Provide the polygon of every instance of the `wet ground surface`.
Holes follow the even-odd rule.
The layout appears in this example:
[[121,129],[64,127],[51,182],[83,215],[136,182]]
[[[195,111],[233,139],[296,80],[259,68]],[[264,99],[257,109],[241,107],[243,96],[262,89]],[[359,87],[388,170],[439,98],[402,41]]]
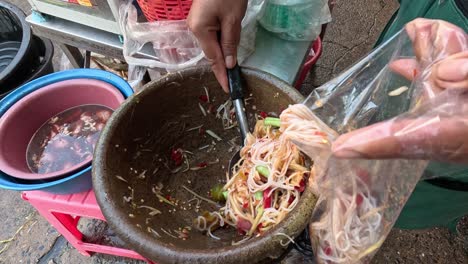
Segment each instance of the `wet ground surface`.
[[[88,257],[83,256],[77,251],[43,218],[26,202],[21,199],[20,193],[0,189],[0,218],[4,226],[0,230],[0,263],[39,263],[43,264],[60,263],[141,263],[144,262],[124,258],[98,254]],[[390,0],[339,0],[333,12],[334,21],[329,25],[324,41],[323,53],[321,58],[302,87],[301,92],[307,94],[314,88],[328,80],[354,62],[371,49],[379,34],[397,7],[396,1]],[[386,241],[375,257],[372,263],[468,263],[468,216],[458,226],[458,233],[450,233],[446,228],[437,228],[421,230],[403,230],[393,229]],[[119,239],[115,237],[103,222],[95,220],[81,220],[78,228],[86,235],[88,241],[98,241],[105,244],[120,244]],[[28,2],[24,0],[9,0],[27,12],[30,8]],[[60,64],[61,52],[57,49],[54,61],[56,70]],[[291,259],[289,263],[300,263]]]

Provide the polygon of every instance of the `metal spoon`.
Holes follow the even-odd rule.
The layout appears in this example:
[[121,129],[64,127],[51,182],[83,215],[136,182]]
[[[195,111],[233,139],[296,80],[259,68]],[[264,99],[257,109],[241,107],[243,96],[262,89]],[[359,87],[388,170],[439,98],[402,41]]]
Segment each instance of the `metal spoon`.
[[[235,108],[236,117],[239,125],[241,136],[241,146],[243,146],[246,137],[249,132],[248,121],[245,112],[244,98],[241,78],[240,69],[237,64],[233,69],[227,69],[227,73],[229,86],[230,96]],[[230,174],[232,173],[232,167],[239,161],[240,157],[240,150],[234,154],[229,163],[228,169]]]

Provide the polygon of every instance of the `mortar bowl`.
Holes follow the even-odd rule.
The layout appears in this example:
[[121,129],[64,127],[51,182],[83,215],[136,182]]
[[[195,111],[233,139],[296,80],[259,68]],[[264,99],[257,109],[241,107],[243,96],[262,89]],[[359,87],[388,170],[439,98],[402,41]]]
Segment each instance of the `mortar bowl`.
[[[282,233],[294,238],[306,228],[316,202],[311,187],[307,186],[298,204],[283,221],[262,235],[239,245],[232,245],[232,241],[241,240],[234,228],[226,228],[215,232],[222,239],[216,240],[192,228],[187,239],[177,238],[177,230],[186,227],[192,227],[193,220],[204,211],[215,211],[217,206],[201,201],[198,206],[193,192],[208,199],[210,187],[225,183],[228,163],[234,151],[229,141],[239,144],[239,133],[236,128],[224,130],[221,119],[216,118],[216,110],[228,99],[228,95],[223,92],[209,68],[197,67],[170,74],[161,79],[149,83],[117,109],[106,125],[97,144],[93,167],[93,185],[97,200],[108,223],[129,248],[158,263],[256,263],[266,259],[279,257],[285,249],[281,244],[287,242],[286,238],[277,234]],[[252,131],[256,116],[262,111],[276,116],[291,104],[302,102],[303,98],[295,89],[272,75],[253,69],[243,68],[242,73],[245,83],[246,111]],[[209,164],[206,168],[198,170],[177,170],[171,159],[171,151],[178,148],[190,151],[188,158],[192,167],[198,164]],[[154,190],[161,187],[164,198],[171,200],[176,206],[170,205],[155,195]],[[222,140],[218,141],[207,134],[207,129],[215,132]],[[158,209],[161,213],[151,216],[152,208]],[[209,103],[204,99],[208,90]],[[199,107],[205,108],[206,117]]]

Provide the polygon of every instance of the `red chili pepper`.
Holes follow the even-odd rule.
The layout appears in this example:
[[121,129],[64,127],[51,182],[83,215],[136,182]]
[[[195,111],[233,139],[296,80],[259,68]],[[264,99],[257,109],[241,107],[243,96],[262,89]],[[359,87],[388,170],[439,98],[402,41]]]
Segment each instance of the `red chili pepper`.
[[177,149],[173,149],[171,152],[171,159],[175,160],[181,157],[182,157],[182,153],[179,153],[181,152]]
[[315,134],[313,135],[325,136],[323,137],[327,136],[327,134],[323,132],[317,131],[313,133]]
[[170,195],[166,195],[166,197],[165,198],[170,201],[171,201],[171,196]]
[[258,224],[257,229],[259,232],[262,227],[263,229],[263,225],[261,222],[260,224]]
[[204,102],[208,102],[208,98],[207,95],[200,95],[199,97],[200,101]]
[[272,199],[270,194],[271,190],[271,188],[268,188],[264,190],[263,195],[263,205],[264,209],[270,208],[272,205]]
[[250,203],[246,202],[243,204],[243,208],[246,209],[249,207],[249,204]]
[[182,158],[178,159],[176,159],[175,162],[176,167],[177,166],[181,165],[183,161],[182,162]]
[[363,198],[361,194],[358,194],[356,197],[356,202],[357,206],[360,206],[362,204],[363,200]]
[[332,253],[332,249],[330,247],[326,247],[324,250],[324,253],[328,256],[330,256]]
[[291,195],[288,201],[288,205],[292,204],[293,200],[294,202],[295,196],[293,195]]
[[266,112],[262,111],[260,112],[260,116],[264,119],[268,117],[268,114]]
[[304,192],[305,188],[305,183],[304,179],[302,179],[299,184],[299,186],[296,186],[295,189],[296,190],[300,192],[300,193]]
[[207,112],[210,113],[214,113],[215,109],[213,105],[211,103],[208,107]]
[[208,163],[206,162],[202,162],[198,164],[197,167],[204,168],[208,166]]
[[183,160],[183,156],[181,151],[179,150],[181,149],[176,149],[175,151],[174,148],[171,152],[171,159],[175,162],[176,166],[178,166],[182,164]]

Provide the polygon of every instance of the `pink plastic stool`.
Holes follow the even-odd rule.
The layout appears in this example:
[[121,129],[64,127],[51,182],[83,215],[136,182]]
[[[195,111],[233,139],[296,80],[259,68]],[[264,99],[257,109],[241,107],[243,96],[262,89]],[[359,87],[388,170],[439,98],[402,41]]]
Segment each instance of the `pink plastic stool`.
[[125,257],[147,261],[149,263],[154,263],[131,250],[109,246],[83,242],[83,235],[77,228],[78,221],[82,217],[97,219],[106,221],[96,201],[93,190],[81,193],[66,195],[59,195],[38,191],[27,191],[22,193],[22,198],[27,201],[38,210],[41,215],[47,219],[50,224],[56,228],[58,232],[62,234],[68,241],[72,245],[82,254],[89,257],[93,252],[113,255]]

